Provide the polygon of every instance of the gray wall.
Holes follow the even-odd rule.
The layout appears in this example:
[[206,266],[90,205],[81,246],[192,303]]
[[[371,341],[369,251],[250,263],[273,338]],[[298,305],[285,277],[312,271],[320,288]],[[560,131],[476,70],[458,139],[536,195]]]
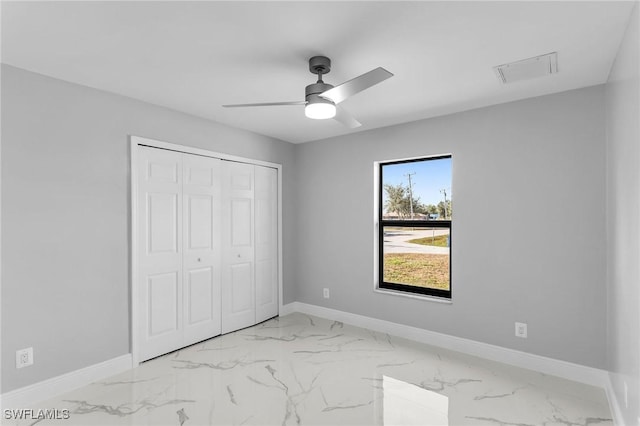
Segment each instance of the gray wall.
[[[605,368],[605,137],[604,86],[582,89],[304,144],[296,149],[298,215],[295,266],[298,301],[341,310],[594,367]],[[452,245],[453,301],[452,305],[374,293],[373,163],[377,161],[445,153],[453,154],[453,199],[454,211]],[[514,337],[514,321],[529,323],[529,339]],[[330,287],[331,299],[322,299],[322,287]]]
[[[293,145],[127,98],[64,82],[3,65],[2,72],[2,393],[129,353],[129,160],[128,135],[132,134],[282,164],[284,183],[285,303],[294,300],[291,266],[292,232],[287,226],[294,212],[291,194],[294,149]],[[18,370],[14,366],[16,349],[34,347],[35,366]]]
[[[152,105],[46,77],[2,65],[2,348],[3,392],[129,353],[129,154],[127,135],[132,134],[284,164],[285,302],[302,301],[600,368],[605,368],[605,132],[604,87],[593,87],[295,146]],[[449,305],[373,293],[373,161],[452,152],[454,168],[453,304]],[[14,350],[29,346],[35,349],[36,364],[28,369],[14,369]],[[529,339],[514,337],[514,320],[529,323]],[[611,353],[629,361],[621,342]],[[628,148],[635,134],[626,129],[623,146]],[[609,133],[630,128],[628,123],[609,128]],[[331,299],[322,299],[322,287],[331,288]],[[630,100],[613,102],[621,109]],[[617,163],[626,161],[624,154],[617,154]],[[614,200],[628,206],[621,195]]]
[[[636,4],[606,87],[607,127],[607,287],[608,312],[607,356],[612,384],[626,425],[640,424],[640,394],[639,390],[640,370],[640,150],[640,7]],[[624,393],[625,381],[628,387],[628,407],[625,402]]]

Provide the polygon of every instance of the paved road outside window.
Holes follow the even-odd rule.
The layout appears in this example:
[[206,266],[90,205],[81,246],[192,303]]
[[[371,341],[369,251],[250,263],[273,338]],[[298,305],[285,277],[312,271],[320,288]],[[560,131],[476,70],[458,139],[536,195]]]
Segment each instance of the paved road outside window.
[[440,254],[445,255],[449,254],[449,247],[440,247],[410,243],[409,240],[442,235],[448,235],[449,229],[421,230],[410,230],[404,229],[402,230],[393,230],[384,232],[384,253],[417,253]]

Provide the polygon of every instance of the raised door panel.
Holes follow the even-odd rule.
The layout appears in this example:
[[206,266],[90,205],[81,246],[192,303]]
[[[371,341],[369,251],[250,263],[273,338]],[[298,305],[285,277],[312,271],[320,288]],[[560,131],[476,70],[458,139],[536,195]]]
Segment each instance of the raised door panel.
[[178,229],[180,225],[179,221],[178,202],[179,193],[147,193],[146,207],[148,212],[147,225],[147,255],[155,255],[165,253],[178,253]]
[[[163,152],[162,154],[155,154],[151,158],[147,158],[146,168],[143,171],[145,174],[144,178],[147,183],[156,183],[161,184],[166,183],[175,184],[179,184],[179,174],[180,164],[174,160],[179,156],[176,153],[169,151],[156,150],[152,148],[143,148],[147,150],[153,150]],[[166,152],[170,155],[165,155]]]
[[277,212],[277,170],[272,168],[255,166],[255,260],[256,264],[255,271],[256,293],[256,322],[260,322],[278,315],[278,234],[277,229],[278,225]]
[[184,305],[184,346],[221,334],[220,262],[221,246],[220,222],[221,218],[221,201],[220,160],[212,158],[187,154],[183,154],[184,238],[183,242]]
[[230,222],[231,239],[230,246],[237,249],[252,246],[252,233],[253,229],[252,218],[252,200],[248,198],[235,198],[230,200]]
[[255,274],[256,290],[256,313],[257,317],[256,321],[260,322],[276,315],[277,315],[277,310],[273,315],[269,315],[270,312],[263,312],[265,305],[277,304],[277,299],[274,294],[272,282],[274,277],[272,263],[269,259],[264,260],[256,260]]
[[148,289],[149,313],[148,334],[150,338],[156,338],[166,333],[174,332],[178,330],[180,322],[178,317],[179,307],[179,298],[178,294],[179,286],[179,276],[177,272],[148,275]]
[[254,309],[252,291],[253,293],[252,278],[252,267],[251,263],[238,263],[230,266],[230,273],[231,295],[229,307],[231,315],[245,314]]
[[229,178],[229,190],[233,193],[244,193],[245,195],[249,195],[253,193],[253,186],[254,182],[253,178],[254,170],[254,166],[246,163],[226,162],[230,173]]
[[139,151],[138,174],[138,241],[140,241],[138,252],[139,263],[138,286],[138,297],[140,305],[138,319],[141,348],[140,353],[141,361],[175,350],[183,342],[182,247],[182,211],[180,207],[182,200],[182,175],[181,154],[159,149],[141,147]]
[[185,217],[188,223],[184,225],[188,228],[186,248],[190,250],[213,250],[213,211],[215,202],[213,195],[205,194],[184,194],[187,209]]
[[204,268],[190,270],[187,275],[186,286],[187,301],[188,305],[186,310],[187,314],[186,323],[187,326],[194,326],[213,319],[214,313],[218,311],[212,302],[215,300],[213,296],[213,268],[208,267]]

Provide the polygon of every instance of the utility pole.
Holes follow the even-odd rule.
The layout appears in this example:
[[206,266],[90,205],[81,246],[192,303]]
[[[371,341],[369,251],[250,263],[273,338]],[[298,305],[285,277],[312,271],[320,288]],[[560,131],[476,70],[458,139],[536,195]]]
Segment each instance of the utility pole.
[[409,191],[410,211],[410,217],[413,221],[414,217],[413,208],[412,186],[411,176],[417,174],[414,172],[412,173],[408,173],[404,175],[408,177],[409,185]]
[[440,191],[444,196],[444,206],[445,218],[443,219],[447,219],[448,214],[447,207],[447,194],[446,189],[441,189],[441,191]]

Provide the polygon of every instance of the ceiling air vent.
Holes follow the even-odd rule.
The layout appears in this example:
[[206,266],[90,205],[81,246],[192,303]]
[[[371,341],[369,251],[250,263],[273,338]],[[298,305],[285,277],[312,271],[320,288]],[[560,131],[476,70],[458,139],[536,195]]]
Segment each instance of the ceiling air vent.
[[504,84],[541,77],[553,74],[558,72],[557,59],[557,52],[550,53],[494,67],[494,70],[500,81]]

